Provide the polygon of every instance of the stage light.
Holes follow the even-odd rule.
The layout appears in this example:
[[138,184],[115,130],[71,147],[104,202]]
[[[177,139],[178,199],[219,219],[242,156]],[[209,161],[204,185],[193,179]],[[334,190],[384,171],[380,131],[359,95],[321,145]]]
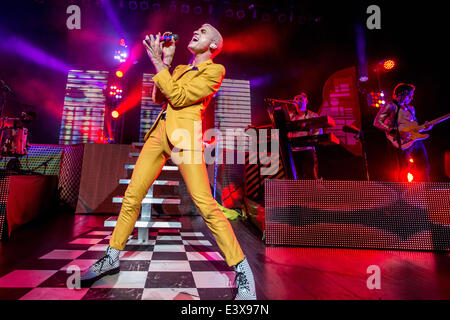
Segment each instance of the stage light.
[[359,79],[360,82],[367,82],[369,80],[368,76],[361,76]]
[[414,163],[414,159],[412,158],[410,158],[409,161],[410,163]]
[[115,52],[114,59],[117,60],[122,63],[125,62],[128,56],[128,53],[126,51],[116,50]]
[[392,70],[395,66],[396,65],[394,60],[388,59],[383,62],[383,68],[386,70]]
[[386,103],[384,99],[384,93],[382,92],[371,92],[369,98],[368,96],[370,106],[378,108]]
[[122,78],[123,76],[123,72],[119,70],[117,72],[116,70],[116,75],[118,78]]
[[125,40],[126,39],[120,39],[119,43],[121,45],[119,46],[126,47],[127,47]]
[[113,85],[111,87],[110,85],[110,90],[109,94],[110,96],[114,96],[116,99],[120,99],[122,98],[122,94],[123,90],[118,87],[119,86]]
[[414,179],[414,177],[412,173],[408,172],[407,175],[408,182],[412,182]]
[[120,115],[118,111],[114,110],[111,114],[112,118],[117,119],[119,116]]

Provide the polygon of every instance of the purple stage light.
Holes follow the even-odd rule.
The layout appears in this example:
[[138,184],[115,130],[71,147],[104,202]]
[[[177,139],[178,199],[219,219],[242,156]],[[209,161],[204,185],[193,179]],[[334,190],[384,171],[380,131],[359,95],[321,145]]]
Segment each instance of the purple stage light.
[[271,83],[273,79],[272,75],[264,75],[266,76],[262,76],[250,79],[250,83],[252,88],[258,87],[260,86],[267,85]]
[[100,0],[103,5],[106,14],[113,25],[118,34],[121,40],[125,38],[125,33],[110,2],[110,0]]
[[19,37],[13,35],[2,37],[3,41],[0,42],[0,48],[5,51],[15,53],[30,61],[34,62],[42,66],[66,73],[72,68],[60,60],[48,54],[42,50],[36,47]]

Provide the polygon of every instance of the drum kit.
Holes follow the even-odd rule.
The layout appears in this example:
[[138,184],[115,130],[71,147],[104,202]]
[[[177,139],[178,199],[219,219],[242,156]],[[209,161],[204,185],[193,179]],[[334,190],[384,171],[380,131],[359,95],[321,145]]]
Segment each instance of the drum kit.
[[0,157],[10,157],[17,158],[26,155],[28,147],[27,143],[28,129],[23,126],[36,118],[36,112],[22,112],[21,116],[16,118],[2,116],[4,107],[5,107],[6,97],[9,93],[14,95],[13,91],[8,87],[4,81],[0,79]]
[[32,120],[27,120],[28,116],[23,113],[21,118],[10,118],[6,117],[0,118],[0,130],[1,134],[0,141],[0,155],[3,157],[18,157],[26,155],[28,146],[27,141],[28,129],[23,126],[25,122],[28,122]]

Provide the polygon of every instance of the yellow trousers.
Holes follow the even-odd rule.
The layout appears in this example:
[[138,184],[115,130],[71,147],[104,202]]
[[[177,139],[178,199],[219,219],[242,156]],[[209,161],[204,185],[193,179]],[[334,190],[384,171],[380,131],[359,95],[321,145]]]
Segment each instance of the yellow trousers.
[[[120,250],[124,249],[129,236],[133,230],[141,208],[141,202],[146,195],[150,187],[161,171],[166,161],[172,155],[172,150],[166,135],[166,129],[165,120],[160,120],[157,126],[147,140],[143,147],[135,166],[130,183],[126,191],[116,226],[110,240],[110,247]],[[212,196],[205,164],[203,160],[198,164],[181,163],[177,164],[189,192],[194,202],[206,224],[211,231],[229,267],[235,265],[244,259],[244,255],[229,222]]]

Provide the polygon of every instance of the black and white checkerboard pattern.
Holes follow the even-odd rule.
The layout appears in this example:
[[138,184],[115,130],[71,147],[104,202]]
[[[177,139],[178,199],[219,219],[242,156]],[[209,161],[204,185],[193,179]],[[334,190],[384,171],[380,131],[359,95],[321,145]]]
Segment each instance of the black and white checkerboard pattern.
[[202,233],[191,230],[160,229],[150,233],[149,243],[145,245],[139,244],[135,236],[130,236],[126,248],[121,253],[120,273],[100,279],[89,288],[71,289],[67,287],[67,281],[74,273],[67,269],[71,266],[77,266],[82,270],[103,256],[108,245],[112,230],[108,228],[96,228],[39,257],[0,277],[0,299],[45,300],[53,299],[62,300],[120,299],[127,300],[222,300],[233,299],[235,293],[234,284],[235,273],[225,262],[216,244]]

